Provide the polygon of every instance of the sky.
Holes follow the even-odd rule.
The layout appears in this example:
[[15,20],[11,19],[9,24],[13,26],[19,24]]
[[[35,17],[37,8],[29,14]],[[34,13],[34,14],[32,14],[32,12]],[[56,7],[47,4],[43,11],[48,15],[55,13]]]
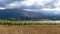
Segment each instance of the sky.
[[55,14],[60,14],[60,0],[0,0],[0,10],[11,9],[17,8],[27,11],[31,11],[40,12],[44,11],[43,12]]

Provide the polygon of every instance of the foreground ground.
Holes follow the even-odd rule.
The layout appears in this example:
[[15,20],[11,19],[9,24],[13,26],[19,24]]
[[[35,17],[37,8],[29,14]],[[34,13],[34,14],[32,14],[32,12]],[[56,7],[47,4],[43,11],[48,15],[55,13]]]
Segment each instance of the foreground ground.
[[1,25],[0,28],[0,34],[60,34],[60,25],[29,25],[21,26],[23,25],[19,26],[16,25],[12,26],[14,25],[10,26],[6,25]]

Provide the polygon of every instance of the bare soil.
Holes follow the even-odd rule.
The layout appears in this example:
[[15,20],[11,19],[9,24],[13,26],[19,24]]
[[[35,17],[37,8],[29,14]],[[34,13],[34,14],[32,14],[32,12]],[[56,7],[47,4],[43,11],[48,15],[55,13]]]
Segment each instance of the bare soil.
[[31,25],[19,26],[15,25],[17,26],[8,26],[0,25],[0,34],[60,34],[60,25]]

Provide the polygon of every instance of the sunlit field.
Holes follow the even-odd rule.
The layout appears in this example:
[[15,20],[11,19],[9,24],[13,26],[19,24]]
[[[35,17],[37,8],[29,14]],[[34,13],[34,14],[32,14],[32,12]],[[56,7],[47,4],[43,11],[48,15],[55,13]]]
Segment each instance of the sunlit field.
[[0,25],[60,25],[60,21],[16,21],[4,20],[0,20]]

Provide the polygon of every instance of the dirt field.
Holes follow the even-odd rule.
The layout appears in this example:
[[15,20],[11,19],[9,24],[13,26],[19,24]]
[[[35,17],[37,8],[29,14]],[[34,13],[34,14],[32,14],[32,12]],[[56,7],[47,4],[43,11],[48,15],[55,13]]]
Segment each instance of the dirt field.
[[60,25],[32,25],[20,26],[2,26],[1,24],[0,29],[0,34],[60,34]]

